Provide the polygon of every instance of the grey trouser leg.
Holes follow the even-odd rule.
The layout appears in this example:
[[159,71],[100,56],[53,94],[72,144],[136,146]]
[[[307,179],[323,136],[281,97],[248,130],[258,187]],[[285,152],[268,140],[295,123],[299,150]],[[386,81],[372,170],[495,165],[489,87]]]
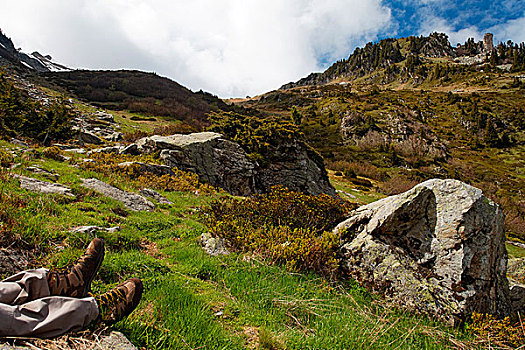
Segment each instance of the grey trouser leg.
[[99,313],[95,299],[91,297],[83,298],[74,298],[58,296],[50,296],[47,280],[48,269],[37,269],[21,272],[0,282],[0,336],[24,336],[48,338],[57,336],[84,328],[97,318]]

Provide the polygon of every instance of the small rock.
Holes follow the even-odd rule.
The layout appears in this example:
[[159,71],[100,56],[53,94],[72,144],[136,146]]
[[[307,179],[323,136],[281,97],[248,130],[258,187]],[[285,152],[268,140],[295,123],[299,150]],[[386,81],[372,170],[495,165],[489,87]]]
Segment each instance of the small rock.
[[123,134],[119,132],[115,132],[108,136],[104,138],[109,141],[115,142],[124,141]]
[[10,144],[11,142],[12,144],[26,148],[30,147],[29,146],[29,144],[27,144],[27,143],[17,139],[13,138],[10,140]]
[[138,148],[139,147],[135,144],[130,144],[120,151],[120,154],[127,155],[140,155],[141,153]]
[[112,154],[119,154],[120,149],[121,148],[117,146],[114,146],[110,147],[106,147],[102,148],[94,149],[88,152],[88,155],[95,153]]
[[100,348],[103,350],[138,350],[122,333],[116,331],[112,331],[109,336],[105,336],[101,337],[100,344]]
[[103,111],[98,111],[94,113],[94,115],[95,117],[100,120],[111,123],[115,123],[113,115]]
[[28,255],[28,251],[21,250],[10,248],[0,248],[0,277],[7,277],[8,275],[12,275],[26,269],[29,263],[33,259]]
[[211,233],[203,233],[200,238],[201,244],[205,252],[213,256],[223,255],[227,255],[230,253],[226,247],[225,242],[222,238],[218,238],[212,237]]
[[53,181],[57,181],[59,177],[59,175],[58,174],[54,172],[50,172],[44,169],[38,167],[30,166],[31,167],[27,167],[26,170],[33,173],[42,175],[49,179]]
[[135,211],[152,211],[155,209],[155,205],[143,197],[135,193],[127,192],[119,189],[115,187],[109,185],[97,179],[91,178],[93,179],[82,179],[84,187],[94,190],[108,197],[121,202],[129,209]]
[[145,188],[140,190],[140,193],[145,196],[153,199],[157,201],[158,203],[163,204],[169,204],[167,205],[173,204],[173,203],[159,193],[151,189]]

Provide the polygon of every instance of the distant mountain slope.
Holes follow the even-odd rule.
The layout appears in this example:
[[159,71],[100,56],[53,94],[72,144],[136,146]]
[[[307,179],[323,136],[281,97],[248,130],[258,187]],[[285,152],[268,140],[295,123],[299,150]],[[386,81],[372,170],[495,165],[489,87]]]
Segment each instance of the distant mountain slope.
[[484,41],[477,43],[470,39],[462,45],[455,47],[451,46],[446,35],[441,33],[434,33],[427,37],[418,37],[414,36],[396,39],[385,39],[375,43],[370,42],[363,48],[357,48],[348,58],[335,63],[322,73],[313,73],[298,81],[283,85],[280,89],[288,89],[301,86],[308,86],[323,85],[336,82],[351,82],[363,77],[369,77],[369,82],[386,84],[396,80],[403,83],[409,82],[419,84],[428,79],[438,79],[432,69],[438,64],[451,66],[456,68],[449,69],[448,75],[462,74],[470,70],[481,70],[483,65],[499,66],[502,70],[515,71],[525,70],[525,47],[523,43],[518,45],[511,41],[493,46],[491,34],[487,34]]
[[48,55],[43,55],[37,52],[34,52],[30,54],[23,53],[15,48],[13,43],[0,29],[0,57],[12,63],[21,65],[25,67],[39,72],[58,71],[67,71],[70,69],[52,61],[52,57]]
[[206,115],[212,111],[231,111],[235,108],[228,105],[214,95],[200,91],[195,93],[174,81],[156,74],[137,71],[124,70],[114,71],[97,71],[78,70],[66,72],[54,72],[44,73],[43,76],[81,98],[100,107],[117,110],[124,110],[158,116],[164,116],[186,121],[189,125],[200,126],[206,123]]

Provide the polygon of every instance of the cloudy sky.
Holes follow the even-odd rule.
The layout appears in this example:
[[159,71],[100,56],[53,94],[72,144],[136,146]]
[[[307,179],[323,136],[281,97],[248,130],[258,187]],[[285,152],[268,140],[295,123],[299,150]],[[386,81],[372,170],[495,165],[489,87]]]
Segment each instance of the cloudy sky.
[[323,70],[336,60],[348,57],[355,47],[383,38],[427,34],[434,31],[447,32],[452,44],[464,42],[469,36],[481,40],[483,32],[494,32],[496,41],[525,41],[525,0],[500,0],[488,1],[464,0],[158,0],[0,0],[0,28],[20,47],[27,52],[37,51],[52,55],[55,61],[74,68],[111,69],[125,68],[156,72],[169,77],[194,90],[202,89],[224,97],[254,95],[268,91],[317,71]]

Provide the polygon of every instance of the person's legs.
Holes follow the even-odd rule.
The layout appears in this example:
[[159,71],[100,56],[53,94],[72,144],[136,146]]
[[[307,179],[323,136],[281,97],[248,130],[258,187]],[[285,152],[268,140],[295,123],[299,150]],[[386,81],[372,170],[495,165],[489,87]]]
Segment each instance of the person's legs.
[[31,270],[21,272],[0,282],[0,303],[12,305],[19,305],[40,298],[50,296],[50,291],[47,279],[48,270],[43,268],[39,269]]
[[0,282],[0,336],[8,336],[55,337],[71,331],[81,330],[97,319],[107,325],[117,322],[131,312],[139,303],[142,293],[142,283],[137,279],[128,280],[110,291],[97,297],[87,297],[91,282],[99,268],[104,255],[104,248],[103,241],[95,238],[90,244],[84,255],[70,269],[59,271],[43,269],[24,271]]
[[99,314],[99,308],[94,298],[88,296],[90,285],[103,260],[104,254],[104,244],[101,239],[95,238],[91,242],[83,256],[78,259],[72,266],[59,270],[48,270],[43,268],[21,272],[0,282],[0,336],[24,336],[51,337],[63,334],[69,331],[80,330],[96,319]]
[[99,313],[98,305],[93,297],[79,298],[75,298],[59,296],[48,296],[19,305],[14,305],[0,304],[0,336],[26,336],[47,338],[62,335],[70,331],[77,331],[86,327],[98,317]]

